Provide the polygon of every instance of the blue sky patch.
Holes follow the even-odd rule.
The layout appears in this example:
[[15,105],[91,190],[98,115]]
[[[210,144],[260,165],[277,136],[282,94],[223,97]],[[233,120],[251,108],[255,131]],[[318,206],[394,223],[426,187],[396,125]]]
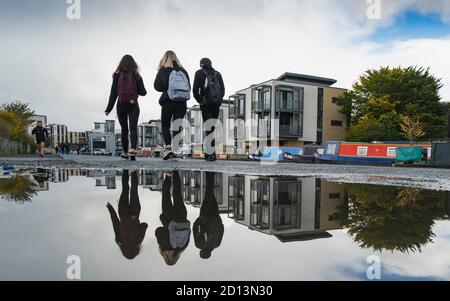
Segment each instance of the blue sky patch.
[[400,40],[418,39],[423,38],[441,38],[450,35],[450,25],[444,22],[439,14],[432,13],[424,14],[414,11],[406,11],[398,16],[393,24],[387,27],[381,27],[372,34],[371,39],[376,42],[386,42]]

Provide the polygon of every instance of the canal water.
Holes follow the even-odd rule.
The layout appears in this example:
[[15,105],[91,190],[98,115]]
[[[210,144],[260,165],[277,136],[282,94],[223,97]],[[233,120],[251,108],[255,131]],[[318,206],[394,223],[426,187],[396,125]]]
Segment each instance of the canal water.
[[141,170],[134,171],[128,170],[31,169],[0,177],[0,280],[65,280],[69,279],[96,280],[374,280],[450,280],[450,192],[421,190],[415,188],[336,183],[316,178],[269,177],[187,171],[166,172]]

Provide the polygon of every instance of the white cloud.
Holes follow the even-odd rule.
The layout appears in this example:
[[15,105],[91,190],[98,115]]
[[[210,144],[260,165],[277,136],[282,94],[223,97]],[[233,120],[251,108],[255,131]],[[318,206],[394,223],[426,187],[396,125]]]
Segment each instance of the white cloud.
[[[275,1],[262,0],[244,1],[173,1],[136,1],[134,6],[127,2],[105,1],[83,2],[82,20],[74,23],[64,19],[65,12],[52,9],[49,16],[38,15],[23,23],[13,22],[14,18],[7,18],[0,22],[0,32],[4,41],[0,44],[2,72],[0,76],[0,102],[20,98],[30,102],[38,113],[47,114],[50,122],[65,123],[72,130],[86,130],[92,128],[92,121],[104,119],[103,111],[109,94],[111,75],[121,56],[126,53],[132,53],[140,64],[149,95],[141,100],[141,121],[159,117],[158,94],[152,88],[157,63],[166,49],[176,50],[192,76],[197,67],[199,59],[209,55],[226,80],[228,95],[251,84],[276,77],[286,71],[318,75],[336,78],[339,86],[349,88],[361,73],[368,69],[388,65],[416,65],[428,67],[447,84],[450,78],[447,54],[450,50],[450,38],[414,40],[379,44],[367,41],[367,37],[376,27],[388,24],[393,17],[406,8],[415,8],[424,12],[441,11],[444,19],[448,17],[449,1],[426,1],[431,4],[426,6],[420,1],[383,1],[383,18],[379,21],[368,21],[365,17],[367,5],[365,0]],[[450,100],[450,90],[446,85],[441,93],[446,100]]]

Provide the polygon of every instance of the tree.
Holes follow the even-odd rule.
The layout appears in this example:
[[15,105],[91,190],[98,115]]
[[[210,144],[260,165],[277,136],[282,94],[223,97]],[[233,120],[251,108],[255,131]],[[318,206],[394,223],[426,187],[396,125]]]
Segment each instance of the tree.
[[0,197],[7,201],[14,202],[21,204],[31,202],[32,199],[37,193],[34,188],[34,183],[29,179],[22,175],[18,175],[10,179],[0,179]]
[[0,106],[0,112],[6,112],[14,114],[16,119],[23,128],[25,129],[32,124],[33,120],[33,117],[35,113],[29,106],[29,104],[17,100],[11,103],[7,103]]
[[7,138],[23,143],[27,144],[31,144],[32,140],[31,136],[27,132],[27,128],[32,124],[33,120],[34,111],[32,111],[27,103],[23,103],[19,101],[15,101],[15,102],[4,104],[0,106],[0,122],[3,124],[0,127],[0,136]]
[[[383,137],[389,136],[389,140],[399,140],[403,137],[401,133],[401,116],[409,116],[423,125],[424,139],[436,139],[446,136],[447,112],[445,103],[440,102],[439,90],[442,86],[441,80],[432,75],[428,69],[413,67],[403,68],[399,67],[395,68],[385,67],[378,70],[369,70],[359,78],[358,82],[354,84],[351,90],[334,99],[335,103],[341,107],[340,112],[346,115],[351,122],[349,138],[362,141],[387,140]],[[369,124],[382,130],[381,123],[389,132],[388,136],[382,131],[373,131],[372,135],[356,136],[352,129],[362,123],[355,131],[359,134]]]
[[425,136],[425,133],[423,129],[422,123],[419,121],[414,120],[408,116],[402,116],[402,120],[400,125],[401,127],[402,135],[406,138],[412,143]]
[[355,184],[346,184],[347,204],[340,206],[333,218],[338,221],[361,247],[373,249],[375,251],[391,251],[410,252],[421,251],[424,246],[432,242],[434,235],[433,231],[434,221],[444,217],[448,214],[445,209],[445,192],[425,191],[415,188],[389,187]]

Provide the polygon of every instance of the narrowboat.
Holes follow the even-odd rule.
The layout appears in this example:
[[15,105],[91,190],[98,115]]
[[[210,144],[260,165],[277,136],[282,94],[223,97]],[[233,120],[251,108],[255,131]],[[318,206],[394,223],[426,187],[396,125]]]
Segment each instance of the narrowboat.
[[301,157],[303,154],[303,148],[289,147],[265,147],[260,153],[249,156],[251,157],[249,158],[258,161],[275,161],[280,162],[285,161],[287,156],[297,157]]
[[358,164],[392,165],[397,162],[397,149],[401,148],[416,147],[421,147],[426,154],[427,160],[431,160],[431,143],[417,143],[412,145],[408,142],[384,142],[360,143],[337,141],[328,141],[324,148],[323,154],[317,156],[317,160],[323,163]]

